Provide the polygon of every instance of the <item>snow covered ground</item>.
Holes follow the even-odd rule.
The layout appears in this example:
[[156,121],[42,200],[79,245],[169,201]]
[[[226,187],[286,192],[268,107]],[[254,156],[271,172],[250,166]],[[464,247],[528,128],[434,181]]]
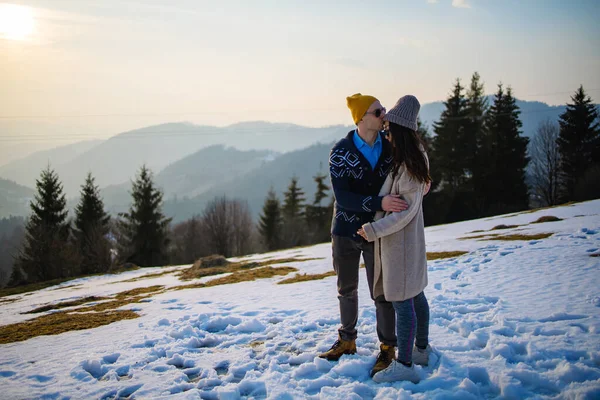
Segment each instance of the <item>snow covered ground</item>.
[[[553,398],[600,399],[600,258],[591,255],[600,253],[600,200],[562,207],[426,228],[428,252],[464,250],[468,254],[429,262],[429,285],[426,290],[431,309],[430,341],[441,355],[438,365],[425,368],[417,367],[422,379],[420,383],[376,384],[368,375],[378,350],[375,328],[375,309],[369,297],[365,274],[361,271],[358,353],[333,363],[315,357],[329,347],[336,338],[339,321],[335,277],[285,285],[276,284],[287,276],[204,288],[169,291],[121,308],[137,311],[142,317],[91,329],[0,345],[0,399],[126,398],[213,399],[263,398],[389,399]],[[173,286],[182,284],[173,274],[125,283],[129,279],[162,270],[155,268],[71,281],[27,295],[16,295],[17,301],[0,303],[0,325],[20,322],[40,314],[20,314],[40,306],[89,296],[109,295],[133,288],[155,285]],[[288,257],[307,257],[320,259],[282,264],[310,274],[332,271],[330,243],[315,246],[247,257],[243,260]],[[553,233],[547,239],[511,241],[458,238],[488,234],[516,234]],[[560,217],[563,221],[530,224],[545,214]],[[520,226],[509,229],[489,231],[499,224]]]

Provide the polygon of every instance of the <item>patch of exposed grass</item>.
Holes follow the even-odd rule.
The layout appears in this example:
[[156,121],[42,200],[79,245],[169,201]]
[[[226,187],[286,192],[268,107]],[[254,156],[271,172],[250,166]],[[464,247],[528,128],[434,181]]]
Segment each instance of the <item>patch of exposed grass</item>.
[[73,284],[71,285],[58,287],[50,290],[52,290],[52,291],[65,289],[68,288],[79,287],[84,285],[81,284]]
[[248,281],[253,281],[257,279],[264,279],[287,274],[298,271],[298,269],[291,267],[266,267],[262,268],[239,272],[220,278],[209,281],[205,284],[207,287]]
[[70,307],[76,306],[84,304],[91,302],[99,301],[109,299],[105,297],[90,296],[88,297],[82,298],[70,301],[62,302],[60,303],[50,304],[22,313],[23,314],[32,314],[44,312],[52,310]]
[[497,240],[510,241],[531,240],[535,240],[544,239],[550,237],[554,233],[541,233],[537,234],[518,234],[498,236],[493,237],[486,239],[481,240]]
[[518,214],[526,214],[536,212],[542,210],[550,209],[560,207],[566,206],[570,206],[575,204],[577,203],[573,201],[562,204],[551,206],[537,208],[521,212]]
[[165,287],[161,285],[155,285],[153,286],[137,288],[117,293],[115,296],[115,298],[119,299],[146,294],[150,293],[154,294],[156,292],[162,291]]
[[447,252],[427,252],[427,260],[431,260],[442,259],[458,257],[468,253],[467,251],[451,251]]
[[71,311],[84,312],[102,312],[108,310],[113,310],[128,304],[135,303],[139,303],[140,301],[153,295],[159,294],[164,292],[164,286],[160,285],[156,285],[154,286],[138,288],[117,293],[110,301],[104,302],[89,306],[78,308]]
[[491,230],[495,230],[510,229],[515,228],[521,226],[519,225],[508,225],[500,224],[502,225],[498,225],[492,228]]
[[264,279],[276,276],[286,275],[292,272],[297,272],[298,270],[292,267],[263,267],[265,268],[254,269],[242,271],[238,271],[226,276],[209,281],[205,283],[198,283],[186,285],[182,285],[171,288],[174,290],[178,290],[200,288],[236,283],[248,281],[253,281],[257,279]]
[[486,239],[499,236],[501,234],[482,234],[484,235],[468,236],[458,238],[458,240],[462,240],[481,239]]
[[0,305],[4,304],[8,304],[19,300],[22,298],[18,297],[14,297],[16,298],[6,299],[0,299]]
[[176,272],[177,271],[165,271],[157,273],[150,274],[144,275],[126,280],[122,281],[115,282],[115,283],[134,282],[142,280],[154,278],[162,276],[168,274]]
[[279,284],[289,284],[293,283],[300,282],[310,281],[323,279],[327,277],[334,276],[336,275],[335,271],[330,271],[325,273],[319,274],[297,274],[293,277],[277,282]]
[[[76,276],[65,278],[61,278],[47,281],[28,284],[9,288],[0,289],[0,297],[4,297],[17,294],[32,292],[39,290],[65,282],[81,278],[96,276],[102,276],[108,274],[118,274],[134,270],[141,268],[131,263],[128,263],[104,273],[100,273]],[[60,289],[70,286],[66,286],[61,288],[55,288]],[[69,287],[76,286],[77,285],[72,285]]]
[[483,230],[475,230],[473,231],[468,233],[477,233],[486,232]]
[[259,268],[276,264],[295,262],[301,262],[305,261],[318,260],[323,258],[303,258],[295,257],[293,258],[287,258],[273,259],[262,261],[239,262],[231,263],[227,262],[228,264],[221,266],[203,267],[203,263],[196,263],[191,267],[185,270],[179,272],[179,277],[184,280],[196,279],[208,276],[217,275],[227,273],[232,273],[240,271]]
[[89,329],[105,325],[122,320],[136,318],[140,315],[130,310],[120,310],[100,313],[87,313],[83,314],[66,312],[58,312],[46,315],[40,316],[34,319],[23,322],[8,325],[0,326],[0,344],[22,341],[38,336],[45,335],[55,335],[70,331]]
[[555,216],[543,216],[532,222],[530,223],[540,223],[551,222],[562,221],[562,219]]
[[600,253],[593,253],[595,254],[590,254],[590,257],[600,257]]
[[9,288],[5,288],[0,290],[0,297],[4,297],[12,295],[24,293],[31,292],[47,288],[48,287],[54,286],[67,281],[72,280],[77,278],[71,277],[69,278],[64,278],[47,281],[18,286]]

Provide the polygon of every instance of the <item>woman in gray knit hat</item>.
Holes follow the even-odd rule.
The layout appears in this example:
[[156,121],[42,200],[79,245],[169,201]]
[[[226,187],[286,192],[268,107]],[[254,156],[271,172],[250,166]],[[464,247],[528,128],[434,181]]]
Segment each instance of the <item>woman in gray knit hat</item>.
[[417,117],[421,106],[415,96],[408,95],[399,99],[394,107],[384,117],[388,138],[392,144],[394,161],[390,172],[378,195],[399,194],[409,203],[409,209],[401,212],[377,212],[374,222],[364,224],[358,233],[370,242],[375,241],[375,261],[373,293],[375,297],[383,294],[386,300],[392,302],[396,313],[398,356],[387,368],[375,374],[372,378],[377,382],[384,382],[406,380],[416,383],[420,380],[419,375],[413,364],[427,366],[432,350],[428,343],[429,319],[429,307],[423,291],[427,285],[427,268],[422,201],[431,181],[427,156],[422,142],[417,134]]

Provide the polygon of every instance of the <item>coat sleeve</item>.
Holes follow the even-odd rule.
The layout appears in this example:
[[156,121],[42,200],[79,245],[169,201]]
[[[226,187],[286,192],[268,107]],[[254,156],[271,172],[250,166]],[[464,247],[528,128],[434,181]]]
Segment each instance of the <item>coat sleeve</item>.
[[417,214],[422,204],[424,184],[411,179],[406,179],[401,182],[401,186],[399,194],[408,202],[409,207],[406,211],[392,213],[374,222],[364,224],[363,227],[369,242],[375,241],[378,238],[384,237],[399,231],[405,227]]
[[355,212],[374,212],[382,210],[382,197],[378,196],[365,196],[351,191],[350,184],[350,173],[346,165],[340,165],[336,162],[332,162],[334,151],[331,152],[329,163],[331,183],[335,198],[335,200],[343,209]]

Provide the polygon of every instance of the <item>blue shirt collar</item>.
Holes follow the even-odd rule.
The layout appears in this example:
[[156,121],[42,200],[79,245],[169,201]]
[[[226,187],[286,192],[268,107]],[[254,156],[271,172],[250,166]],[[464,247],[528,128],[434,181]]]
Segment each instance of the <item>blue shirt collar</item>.
[[354,133],[354,142],[358,149],[360,149],[365,146],[367,146],[370,148],[374,148],[378,145],[381,145],[381,135],[378,133],[375,141],[373,145],[373,146],[368,145],[359,135],[357,130],[355,130]]

